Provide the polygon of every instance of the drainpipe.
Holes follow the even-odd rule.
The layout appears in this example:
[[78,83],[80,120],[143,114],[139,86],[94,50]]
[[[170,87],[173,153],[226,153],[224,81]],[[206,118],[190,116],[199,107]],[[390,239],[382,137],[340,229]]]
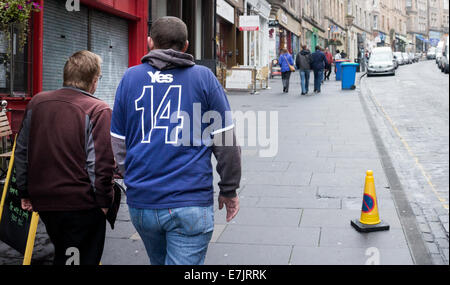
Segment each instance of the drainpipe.
[[[243,53],[244,57],[244,66],[246,66],[249,64],[248,59],[248,47],[249,43],[248,42],[248,32],[246,31],[244,31],[244,49]],[[245,0],[244,3],[244,16],[247,16],[248,11],[247,10],[248,4],[248,0]]]

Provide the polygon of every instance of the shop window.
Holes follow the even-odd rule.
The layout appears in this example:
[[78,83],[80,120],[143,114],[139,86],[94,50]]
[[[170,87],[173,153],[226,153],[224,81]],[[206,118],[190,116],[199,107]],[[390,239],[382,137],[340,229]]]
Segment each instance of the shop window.
[[[25,48],[19,50],[18,41],[17,29],[14,29],[14,32],[11,36],[9,41],[3,32],[0,32],[0,96],[26,97],[30,92],[30,82],[31,77],[29,73],[31,70],[31,64],[28,43],[23,47]],[[10,64],[12,58],[14,64]],[[29,36],[28,42],[30,42],[30,38]]]

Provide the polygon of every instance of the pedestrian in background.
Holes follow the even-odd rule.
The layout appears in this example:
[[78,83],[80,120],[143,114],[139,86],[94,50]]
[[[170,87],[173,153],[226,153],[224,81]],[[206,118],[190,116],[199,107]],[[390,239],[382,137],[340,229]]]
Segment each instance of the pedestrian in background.
[[15,154],[15,162],[17,185],[22,201],[23,210],[38,212],[46,227],[47,232],[55,248],[54,265],[64,265],[70,256],[66,256],[67,249],[73,248],[79,251],[79,265],[99,265],[103,253],[106,228],[106,214],[113,201],[113,183],[114,161],[110,135],[111,109],[107,104],[94,96],[101,74],[101,60],[99,56],[88,51],[80,51],[70,57],[64,66],[64,87],[60,90],[39,93],[28,103],[22,126],[17,139]]
[[296,65],[298,70],[299,70],[301,82],[301,87],[302,91],[301,95],[307,95],[309,92],[309,84],[311,69],[310,60],[311,56],[311,52],[308,50],[306,45],[303,45],[301,50],[298,54],[296,58]]
[[[223,88],[210,69],[199,65],[195,65],[193,56],[185,53],[189,47],[187,25],[176,17],[161,17],[153,23],[148,41],[150,51],[142,60],[142,64],[131,68],[126,72],[117,90],[111,128],[113,151],[127,187],[127,199],[131,220],[143,241],[152,265],[203,265],[214,228],[214,206],[213,169],[210,161],[213,153],[217,161],[217,170],[221,179],[219,183],[220,192],[218,198],[220,211],[225,204],[227,214],[226,219],[229,223],[239,212],[239,199],[236,191],[239,187],[241,176],[241,151],[237,143],[229,102]],[[213,113],[218,114],[213,123],[206,123],[204,114]],[[198,103],[201,114],[199,124],[191,120],[197,118],[194,109]],[[224,144],[222,138],[231,138],[230,144]],[[204,132],[208,132],[206,137],[200,137]]]
[[340,51],[341,50],[336,50],[336,53],[334,57],[335,73],[335,74],[337,73],[337,69],[336,62],[337,60],[341,60],[342,58]]
[[325,80],[330,80],[330,76],[332,71],[333,57],[333,56],[329,50],[329,48],[326,48],[325,53],[325,55],[327,59],[327,64],[325,68]]
[[314,73],[314,91],[316,94],[321,93],[321,84],[323,79],[324,71],[327,61],[327,59],[325,55],[321,50],[321,46],[316,46],[316,50],[311,56],[311,67]]
[[284,93],[288,93],[289,91],[290,77],[292,72],[295,71],[294,62],[294,61],[291,55],[288,50],[284,48],[284,49],[281,50],[281,54],[279,60],[279,61],[281,68],[282,77],[283,91]]

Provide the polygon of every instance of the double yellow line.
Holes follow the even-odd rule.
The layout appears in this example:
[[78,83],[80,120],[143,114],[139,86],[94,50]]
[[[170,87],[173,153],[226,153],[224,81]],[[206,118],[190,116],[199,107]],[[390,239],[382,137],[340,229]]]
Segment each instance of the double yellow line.
[[430,176],[426,171],[423,166],[419,161],[418,157],[414,154],[410,146],[409,145],[400,133],[398,129],[395,125],[393,121],[386,112],[383,107],[373,95],[369,92],[369,95],[376,104],[382,111],[386,119],[388,120],[392,127],[395,132],[407,150],[409,154],[415,161],[416,165],[419,169],[435,195],[441,203],[442,206],[447,210],[449,210],[449,205],[447,201],[443,198],[440,196],[431,180]]

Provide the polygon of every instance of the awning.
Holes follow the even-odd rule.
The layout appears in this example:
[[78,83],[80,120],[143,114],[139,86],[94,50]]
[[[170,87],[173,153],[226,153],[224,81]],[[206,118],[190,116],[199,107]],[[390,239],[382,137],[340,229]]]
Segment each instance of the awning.
[[409,43],[408,39],[405,37],[400,35],[396,35],[396,38],[406,43]]

